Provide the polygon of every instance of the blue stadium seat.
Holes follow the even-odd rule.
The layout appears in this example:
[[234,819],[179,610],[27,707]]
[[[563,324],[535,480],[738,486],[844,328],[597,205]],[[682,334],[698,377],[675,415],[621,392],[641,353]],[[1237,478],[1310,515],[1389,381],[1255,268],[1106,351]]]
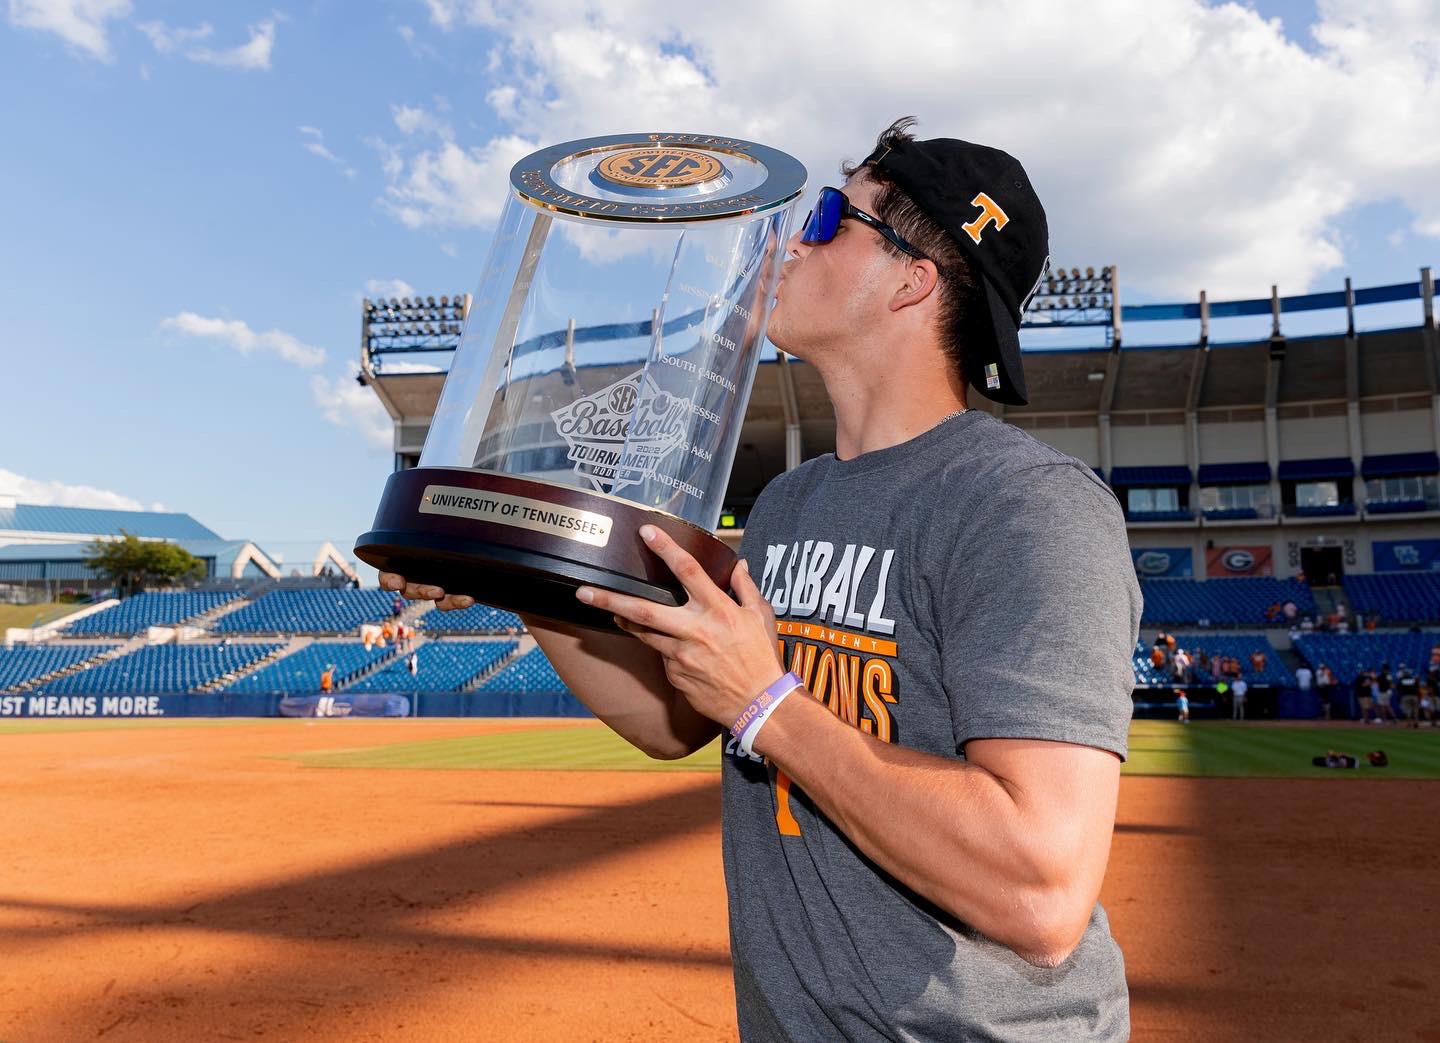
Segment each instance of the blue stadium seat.
[[393,594],[379,589],[327,589],[323,590],[274,591],[217,620],[214,630],[220,633],[292,633],[345,633],[353,631],[364,623],[379,623],[392,615]]
[[1403,662],[1418,674],[1423,674],[1429,663],[1432,648],[1440,643],[1440,631],[1410,633],[1306,634],[1298,637],[1295,643],[1296,651],[1314,668],[1323,663],[1328,665],[1340,684],[1350,684],[1361,671],[1380,668],[1386,662],[1396,671]]
[[0,692],[75,665],[113,648],[115,644],[63,644],[59,645],[21,646],[10,649],[0,648]]
[[239,592],[205,592],[184,591],[143,593],[125,599],[119,604],[76,621],[64,629],[69,635],[136,635],[150,626],[168,626],[181,623],[241,597]]
[[432,610],[425,613],[416,621],[416,625],[428,633],[475,633],[498,634],[517,633],[524,630],[523,622],[512,612],[478,604],[466,609],[450,611]]
[[381,692],[452,691],[459,690],[513,653],[518,646],[518,641],[443,640],[427,642],[416,649],[418,671],[413,677],[409,672],[406,655],[398,657],[383,669],[364,677],[345,690],[351,692]]
[[[1175,632],[1176,648],[1185,650],[1195,657],[1201,650],[1211,658],[1232,657],[1240,661],[1242,675],[1249,684],[1256,686],[1294,687],[1296,682],[1293,674],[1276,653],[1263,633],[1201,634]],[[1166,670],[1157,670],[1150,662],[1150,647],[1141,642],[1136,647],[1134,658],[1137,687],[1176,687],[1176,681]],[[1212,686],[1218,678],[1214,672],[1195,669],[1193,684]],[[1265,670],[1258,673],[1252,667],[1251,656],[1256,650],[1265,654]]]
[[236,693],[249,692],[313,693],[320,691],[320,675],[328,665],[334,665],[334,686],[337,691],[353,677],[378,662],[397,653],[394,645],[367,651],[361,643],[353,642],[315,642],[228,685],[225,690]]
[[548,694],[570,694],[568,689],[538,647],[528,652],[495,676],[486,681],[478,690],[485,693]]
[[111,694],[115,693],[158,694],[193,691],[232,672],[237,671],[282,648],[281,644],[257,642],[231,645],[211,644],[164,645],[148,646],[43,686],[45,692],[61,694]]
[[1265,613],[1272,605],[1293,602],[1301,616],[1316,614],[1316,606],[1310,588],[1299,580],[1268,577],[1236,577],[1204,580],[1160,578],[1143,580],[1141,586],[1144,603],[1142,622],[1145,626],[1166,625],[1262,625],[1266,623]]
[[1440,573],[1377,573],[1345,576],[1342,582],[1347,596],[1356,612],[1362,615],[1377,613],[1385,620],[1400,622],[1440,622]]

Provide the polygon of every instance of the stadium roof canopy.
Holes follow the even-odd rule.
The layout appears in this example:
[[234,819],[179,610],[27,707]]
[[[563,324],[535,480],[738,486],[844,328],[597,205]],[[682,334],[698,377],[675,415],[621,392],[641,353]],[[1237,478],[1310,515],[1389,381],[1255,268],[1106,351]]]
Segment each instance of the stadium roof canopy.
[[[90,552],[90,543],[45,543],[0,545],[0,580],[75,580],[96,578],[95,573],[83,564]],[[248,540],[179,540],[178,545],[206,563],[211,576],[219,578],[280,578],[280,569],[264,551]]]
[[189,540],[220,541],[221,537],[186,514],[4,503],[0,500],[0,543],[25,542],[60,542],[67,536],[72,543],[76,538],[103,536],[119,536],[122,530],[141,538],[182,541]]

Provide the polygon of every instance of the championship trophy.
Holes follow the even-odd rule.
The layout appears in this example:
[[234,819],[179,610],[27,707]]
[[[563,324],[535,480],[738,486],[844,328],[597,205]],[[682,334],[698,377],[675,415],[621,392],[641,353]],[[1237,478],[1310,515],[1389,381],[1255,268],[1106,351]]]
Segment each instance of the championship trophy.
[[783,257],[789,218],[806,180],[803,165],[783,152],[748,141],[692,134],[649,133],[594,137],[545,148],[516,163],[482,278],[416,468],[390,475],[371,531],[359,537],[355,553],[370,565],[491,605],[554,620],[613,630],[612,616],[578,602],[573,593],[583,583],[678,606],[687,598],[682,586],[637,535],[642,523],[660,527],[693,555],[717,585],[727,589],[736,555],[712,533],[719,517]]

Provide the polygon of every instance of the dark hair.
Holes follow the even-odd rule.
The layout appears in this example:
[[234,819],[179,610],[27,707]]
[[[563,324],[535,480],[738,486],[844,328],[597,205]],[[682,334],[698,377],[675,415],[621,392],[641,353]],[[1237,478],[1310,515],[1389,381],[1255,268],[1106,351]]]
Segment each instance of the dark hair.
[[[848,178],[862,173],[879,187],[872,204],[876,216],[891,226],[935,264],[938,272],[939,309],[938,322],[942,348],[965,382],[969,380],[972,369],[966,359],[968,344],[983,343],[984,332],[971,326],[984,318],[979,299],[980,285],[966,258],[950,234],[923,211],[894,181],[886,171],[875,165],[843,163],[840,172]],[[876,150],[891,148],[916,139],[909,129],[916,123],[915,117],[901,117],[878,135]],[[899,260],[909,256],[882,236],[880,246]]]

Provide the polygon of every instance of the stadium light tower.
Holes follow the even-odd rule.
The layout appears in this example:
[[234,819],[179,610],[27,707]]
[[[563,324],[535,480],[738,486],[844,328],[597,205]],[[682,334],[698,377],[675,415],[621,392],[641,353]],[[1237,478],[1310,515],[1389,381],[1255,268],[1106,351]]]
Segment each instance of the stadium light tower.
[[471,294],[458,294],[453,296],[364,299],[362,303],[362,377],[383,374],[385,357],[454,351],[458,346],[471,303]]
[[1109,346],[1118,346],[1121,335],[1121,315],[1117,266],[1111,265],[1100,268],[1052,268],[1033,297],[1023,319],[1022,327],[1047,328],[1081,326],[1098,326],[1106,328]]

